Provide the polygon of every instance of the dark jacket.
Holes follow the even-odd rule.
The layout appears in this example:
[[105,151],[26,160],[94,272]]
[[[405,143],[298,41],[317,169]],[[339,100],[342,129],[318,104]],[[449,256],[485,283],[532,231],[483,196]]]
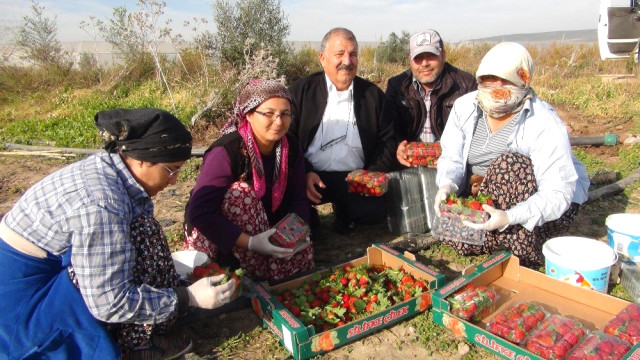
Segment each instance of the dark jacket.
[[[413,76],[410,69],[389,79],[385,94],[384,117],[386,121],[393,124],[395,138],[397,142],[404,140],[417,141],[422,131],[426,117],[425,103],[421,98],[419,92],[413,84]],[[430,96],[431,100],[430,115],[431,129],[437,140],[440,138],[444,129],[446,122],[455,100],[461,96],[477,89],[477,84],[474,76],[445,62],[441,77],[432,91]]]
[[[354,111],[365,158],[365,169],[377,171],[389,171],[394,164],[395,158],[395,143],[392,124],[384,121],[382,116],[384,100],[384,93],[374,84],[357,76],[353,81]],[[289,129],[289,133],[298,140],[305,154],[320,126],[327,103],[328,91],[324,72],[317,72],[297,81],[289,88],[292,98],[292,110],[294,116]],[[306,164],[307,172],[315,171],[307,160]]]

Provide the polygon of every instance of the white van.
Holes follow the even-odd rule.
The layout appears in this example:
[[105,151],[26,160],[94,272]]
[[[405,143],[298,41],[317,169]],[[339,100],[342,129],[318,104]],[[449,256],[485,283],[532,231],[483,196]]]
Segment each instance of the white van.
[[598,27],[598,36],[599,48],[601,59],[609,59],[626,58],[633,56],[636,61],[638,60],[638,42],[640,38],[640,11],[637,0],[601,0]]

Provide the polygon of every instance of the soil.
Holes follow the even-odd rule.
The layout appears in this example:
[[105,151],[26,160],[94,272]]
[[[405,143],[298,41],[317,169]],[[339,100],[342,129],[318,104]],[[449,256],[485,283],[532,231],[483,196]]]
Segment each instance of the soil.
[[[268,330],[261,330],[261,320],[249,309],[246,299],[219,311],[193,311],[183,322],[186,331],[194,341],[194,351],[187,355],[188,359],[234,358],[287,358],[287,354]],[[319,267],[339,262],[343,259],[364,255],[366,249],[370,244],[378,242],[390,244],[401,250],[408,250],[415,253],[434,244],[435,240],[426,234],[411,237],[403,236],[397,237],[390,233],[386,224],[358,227],[353,235],[345,236],[335,233],[331,229],[332,216],[330,207],[320,206],[322,230],[315,241],[316,262]],[[50,173],[80,158],[69,154],[55,158],[38,153],[30,155],[24,152],[0,151],[0,218],[4,215],[24,192],[29,187]],[[439,359],[444,356],[424,347],[417,340],[416,329],[409,323],[400,323],[320,357],[328,359],[408,358]],[[589,203],[581,211],[571,227],[570,234],[605,240],[606,236],[604,220],[608,214],[623,212],[640,213],[640,190],[633,190],[630,195],[621,194],[600,199]],[[155,197],[156,216],[168,234],[180,231],[184,206],[194,180],[184,180],[162,192]],[[606,119],[584,121],[574,115],[570,109],[557,109],[572,132],[572,136],[600,136],[606,133],[626,134],[632,126],[631,122],[618,124]],[[418,260],[437,267],[450,281],[461,273],[462,267],[447,259],[429,259],[419,256]],[[593,146],[583,147],[586,152],[596,156],[606,163],[612,163],[617,160],[620,147],[625,145],[611,146]],[[459,359],[470,350],[462,342],[457,352],[445,354],[452,359]],[[207,129],[201,129],[200,136],[196,135],[196,144],[205,146],[210,138]],[[230,346],[239,342],[242,346]]]

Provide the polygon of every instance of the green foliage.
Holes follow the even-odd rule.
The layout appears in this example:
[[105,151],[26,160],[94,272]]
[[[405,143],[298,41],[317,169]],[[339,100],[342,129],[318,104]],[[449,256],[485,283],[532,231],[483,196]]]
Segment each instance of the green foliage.
[[621,176],[625,177],[634,171],[640,168],[640,146],[636,145],[629,147],[622,147],[619,152],[621,164],[620,168]]
[[286,40],[290,32],[290,26],[286,15],[282,9],[280,0],[241,0],[233,2],[229,0],[216,0],[213,5],[214,15],[217,31],[212,37],[214,50],[220,59],[231,64],[236,67],[241,68],[246,64],[246,58],[256,52],[261,48],[270,48],[273,56],[279,60],[283,60],[290,51],[290,46]]
[[288,84],[291,84],[297,80],[310,74],[322,70],[319,60],[319,55],[318,51],[307,46],[295,52],[289,52],[284,59],[283,74]]
[[404,29],[399,37],[394,31],[388,36],[387,40],[380,43],[377,47],[375,53],[377,61],[383,63],[400,63],[405,64],[408,62],[409,44],[409,39],[411,34]]
[[57,39],[57,27],[56,18],[49,18],[44,16],[44,7],[32,0],[31,15],[24,16],[18,31],[16,43],[25,50],[26,54],[24,58],[31,61],[37,65],[44,67],[49,67],[54,66],[68,69],[71,64],[66,53],[64,52],[60,43]]

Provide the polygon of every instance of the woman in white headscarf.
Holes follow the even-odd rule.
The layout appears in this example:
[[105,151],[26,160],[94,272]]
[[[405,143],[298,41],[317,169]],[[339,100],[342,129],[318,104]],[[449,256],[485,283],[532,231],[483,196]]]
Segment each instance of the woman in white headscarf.
[[533,75],[533,61],[527,50],[520,44],[505,42],[496,45],[484,56],[476,73],[479,89],[462,97],[455,102],[441,139],[442,155],[438,161],[437,184],[439,188],[434,206],[439,215],[438,204],[453,192],[463,195],[471,194],[471,182],[481,181],[479,191],[492,196],[494,206],[484,205],[491,218],[484,224],[465,224],[477,230],[487,230],[484,245],[472,245],[461,242],[444,241],[463,255],[472,255],[507,250],[518,256],[524,266],[535,267],[543,264],[542,245],[549,238],[566,232],[582,204],[587,201],[589,182],[585,168],[573,155],[565,125],[550,105],[537,97],[530,85]]

